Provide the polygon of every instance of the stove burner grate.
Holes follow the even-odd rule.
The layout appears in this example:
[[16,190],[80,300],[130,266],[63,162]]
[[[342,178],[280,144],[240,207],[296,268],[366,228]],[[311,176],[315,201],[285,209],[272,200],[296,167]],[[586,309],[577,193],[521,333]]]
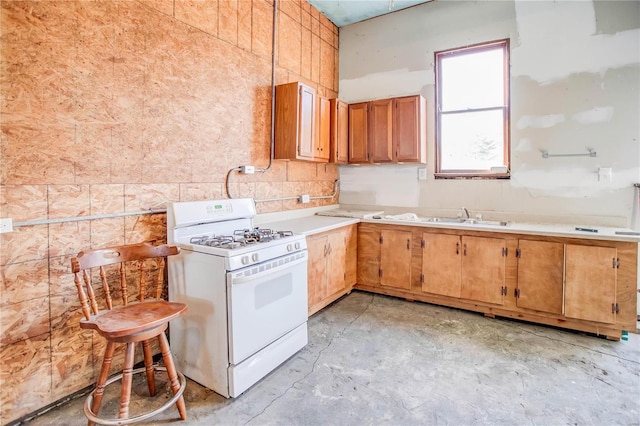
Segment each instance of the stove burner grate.
[[293,231],[276,231],[266,228],[256,227],[252,229],[235,230],[232,235],[223,235],[219,236],[211,235],[206,235],[191,237],[189,242],[192,244],[229,249],[232,249],[248,245],[272,241],[278,239],[286,237],[293,236]]

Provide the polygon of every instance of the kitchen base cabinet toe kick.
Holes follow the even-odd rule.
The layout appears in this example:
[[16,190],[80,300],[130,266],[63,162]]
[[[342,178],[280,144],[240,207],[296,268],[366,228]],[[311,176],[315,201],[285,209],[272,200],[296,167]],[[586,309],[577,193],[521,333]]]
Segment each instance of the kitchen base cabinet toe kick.
[[451,229],[360,223],[358,228],[357,279],[354,289],[483,313],[489,317],[498,316],[591,333],[612,340],[620,340],[623,330],[636,330],[636,318],[638,243],[629,242],[528,235],[481,231],[465,231]]

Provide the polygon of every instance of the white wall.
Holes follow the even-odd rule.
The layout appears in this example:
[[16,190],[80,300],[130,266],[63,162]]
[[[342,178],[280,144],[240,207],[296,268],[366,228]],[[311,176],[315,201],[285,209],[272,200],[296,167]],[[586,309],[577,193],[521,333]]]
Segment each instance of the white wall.
[[[421,93],[428,102],[428,181],[418,181],[417,166],[395,165],[341,166],[341,205],[383,206],[389,211],[412,211],[430,214],[455,214],[463,205],[473,212],[510,219],[629,227],[634,190],[632,184],[640,180],[640,1],[485,1],[469,2],[440,0],[340,28],[339,98],[350,102]],[[434,180],[434,51],[509,37],[511,41],[511,158],[512,176],[510,180]],[[595,149],[597,157],[542,158],[541,149],[551,154],[587,153],[587,148]],[[597,180],[600,167],[613,168],[613,179],[609,182]]]

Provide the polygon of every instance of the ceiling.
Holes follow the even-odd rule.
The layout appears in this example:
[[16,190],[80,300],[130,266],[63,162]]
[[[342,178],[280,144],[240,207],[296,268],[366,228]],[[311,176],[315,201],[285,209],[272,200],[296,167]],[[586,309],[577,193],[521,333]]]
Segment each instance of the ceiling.
[[396,11],[419,4],[428,2],[433,0],[308,0],[310,4],[321,12],[337,26],[340,27]]

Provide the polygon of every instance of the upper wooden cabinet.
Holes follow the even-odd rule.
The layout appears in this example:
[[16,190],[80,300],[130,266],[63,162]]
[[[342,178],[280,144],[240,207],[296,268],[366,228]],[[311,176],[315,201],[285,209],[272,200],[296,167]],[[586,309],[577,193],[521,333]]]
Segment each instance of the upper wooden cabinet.
[[394,103],[392,99],[380,100],[368,102],[368,136],[369,158],[372,163],[389,163],[394,161],[393,142],[393,109]]
[[294,82],[276,86],[275,119],[275,147],[274,158],[278,159],[301,160],[321,162],[328,162],[329,156],[330,120],[330,112],[328,99],[317,97],[315,89],[300,82]]
[[349,163],[365,163],[369,162],[368,143],[368,130],[367,118],[368,102],[363,103],[349,104],[348,109],[348,159]]
[[331,138],[330,143],[330,156],[329,160],[331,163],[344,164],[348,163],[349,159],[348,154],[349,133],[348,122],[348,118],[349,114],[348,109],[348,104],[342,101],[335,99],[330,99],[330,106],[331,111],[330,124]]
[[426,102],[421,95],[371,101],[349,105],[349,163],[381,163],[426,162]]
[[394,99],[393,122],[393,145],[395,150],[394,157],[396,162],[413,162],[426,163],[426,102],[424,98],[418,95],[399,98]]
[[331,124],[331,106],[330,99],[322,96],[317,96],[317,105],[316,130],[317,140],[316,138],[315,148],[316,152],[314,158],[317,161],[328,162],[330,157]]

